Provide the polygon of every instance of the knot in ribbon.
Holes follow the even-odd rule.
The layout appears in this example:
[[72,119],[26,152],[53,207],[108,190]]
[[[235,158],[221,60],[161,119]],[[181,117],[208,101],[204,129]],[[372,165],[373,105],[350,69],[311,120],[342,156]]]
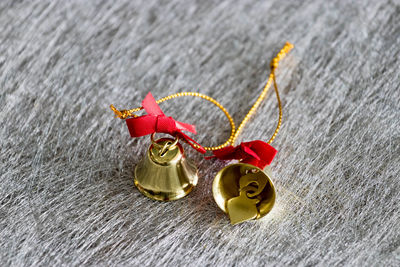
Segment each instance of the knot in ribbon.
[[236,147],[230,146],[214,151],[213,152],[214,156],[207,157],[207,159],[213,158],[217,158],[223,160],[234,160],[232,159],[240,160],[241,162],[250,164],[263,169],[271,163],[277,152],[277,150],[267,143],[260,140],[257,140],[249,142],[244,142],[237,146]]
[[201,153],[206,153],[205,149],[191,138],[181,131],[187,131],[196,134],[195,126],[193,125],[180,122],[176,121],[171,117],[167,117],[163,112],[150,92],[148,94],[142,102],[142,106],[148,114],[142,116],[131,118],[126,119],[126,121],[131,137],[139,137],[155,133],[165,133],[182,139],[188,143],[192,147]]

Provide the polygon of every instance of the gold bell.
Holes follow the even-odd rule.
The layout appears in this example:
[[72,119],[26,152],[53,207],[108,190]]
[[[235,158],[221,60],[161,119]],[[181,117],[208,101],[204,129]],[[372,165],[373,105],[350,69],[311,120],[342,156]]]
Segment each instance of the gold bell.
[[246,163],[238,163],[229,165],[219,171],[214,180],[212,188],[214,198],[217,204],[223,211],[229,215],[231,224],[237,224],[248,220],[261,218],[270,212],[274,205],[276,196],[275,189],[271,179],[270,178],[269,166],[264,171],[257,167]]
[[185,158],[183,147],[179,144],[178,139],[162,138],[155,141],[152,133],[151,138],[152,143],[147,152],[145,157],[137,164],[134,174],[134,182],[139,191],[148,197],[155,200],[166,201],[179,199],[190,193],[198,181],[198,175],[196,166],[192,162]]

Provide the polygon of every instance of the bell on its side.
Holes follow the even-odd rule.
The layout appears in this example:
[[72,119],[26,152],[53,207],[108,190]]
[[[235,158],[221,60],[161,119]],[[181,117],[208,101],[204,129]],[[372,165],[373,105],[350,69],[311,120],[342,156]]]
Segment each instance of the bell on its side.
[[151,199],[162,201],[169,201],[179,199],[187,195],[194,187],[197,183],[198,179],[197,168],[192,162],[185,158],[183,147],[178,143],[178,139],[162,138],[154,142],[153,135],[151,136],[152,143],[145,156],[138,164],[135,169],[134,178],[134,182],[139,191]]
[[240,223],[248,220],[261,218],[270,212],[274,205],[276,196],[275,189],[270,177],[268,166],[265,172],[257,167],[250,164],[242,163],[238,163],[229,165],[219,171],[214,180],[212,189],[214,198],[218,206],[229,215],[232,224]]

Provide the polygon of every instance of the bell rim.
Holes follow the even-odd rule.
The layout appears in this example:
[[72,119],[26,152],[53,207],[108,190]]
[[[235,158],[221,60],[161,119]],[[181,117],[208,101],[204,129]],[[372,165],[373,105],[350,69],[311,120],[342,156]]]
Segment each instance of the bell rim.
[[162,197],[162,195],[158,194],[153,194],[148,190],[147,190],[141,186],[136,178],[135,176],[134,178],[134,183],[135,187],[139,190],[140,193],[149,198],[156,201],[164,202],[168,202],[177,200],[181,199],[185,197],[190,193],[191,193],[196,186],[197,185],[198,177],[197,172],[196,175],[197,177],[194,182],[190,184],[190,187],[186,190],[185,190],[180,194],[176,194],[172,197]]

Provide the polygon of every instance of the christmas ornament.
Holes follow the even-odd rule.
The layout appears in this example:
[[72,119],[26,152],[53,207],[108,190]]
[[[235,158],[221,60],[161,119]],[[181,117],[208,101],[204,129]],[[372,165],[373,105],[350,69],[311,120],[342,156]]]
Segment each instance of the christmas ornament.
[[[270,144],[275,138],[281,125],[282,117],[282,107],[275,77],[275,71],[279,62],[293,47],[291,43],[287,43],[271,63],[271,73],[263,90],[239,126],[237,131],[232,118],[226,109],[214,99],[199,93],[187,92],[174,94],[156,101],[150,93],[146,97],[142,103],[142,107],[129,110],[117,110],[112,104],[110,107],[120,119],[125,119],[131,136],[136,137],[151,135],[151,144],[145,156],[137,165],[135,169],[134,181],[136,186],[144,195],[153,199],[165,201],[178,199],[183,197],[189,193],[197,183],[198,179],[197,168],[190,160],[186,159],[183,148],[179,141],[181,140],[187,143],[194,149],[203,154],[207,151],[213,151],[213,156],[206,159],[217,158],[223,160],[239,160],[239,162],[227,166],[218,172],[213,182],[212,190],[214,198],[218,206],[229,215],[232,224],[238,223],[253,219],[258,219],[269,213],[274,206],[276,195],[275,189],[272,181],[269,166],[277,152]],[[213,147],[203,147],[182,131],[196,133],[194,125],[183,123],[165,115],[157,104],[182,96],[199,97],[212,103],[222,110],[229,121],[231,126],[231,135],[227,141],[221,145]],[[239,135],[266,95],[273,83],[279,107],[279,118],[276,130],[268,142],[257,140],[249,142],[244,142],[237,146],[234,145]],[[153,139],[156,133],[163,133],[168,134],[174,138]],[[139,117],[134,113],[142,109],[148,113]]]
[[[134,173],[134,182],[139,191],[151,199],[163,201],[167,201],[179,199],[190,193],[197,183],[198,179],[197,167],[191,161],[185,157],[183,146],[178,142],[181,140],[187,143],[194,149],[203,154],[208,150],[212,151],[220,149],[228,145],[233,137],[235,130],[235,125],[231,116],[228,112],[221,104],[211,97],[199,93],[185,92],[168,96],[158,101],[149,93],[142,102],[142,107],[129,110],[117,110],[113,105],[109,106],[120,119],[125,119],[130,133],[131,137],[139,137],[147,135],[151,135],[151,144],[145,156],[136,166]],[[230,123],[232,129],[230,138],[224,144],[213,147],[203,147],[186,134],[182,131],[184,131],[196,134],[195,126],[177,121],[172,118],[165,115],[158,104],[167,100],[184,96],[198,97],[212,103],[224,112]],[[161,138],[155,141],[154,137],[156,133],[161,133],[168,134],[174,138]],[[134,113],[142,109],[148,113],[139,117]]]
[[[278,66],[279,61],[293,48],[293,44],[287,43],[278,54],[271,62],[271,74],[262,92],[253,105],[237,129],[232,139],[230,139],[232,145],[220,149],[213,152],[214,156],[207,158],[217,158],[223,160],[239,160],[239,163],[229,165],[218,172],[213,182],[212,190],[214,198],[217,204],[223,211],[227,213],[232,224],[240,223],[248,220],[261,218],[270,212],[274,205],[276,197],[275,189],[271,177],[269,166],[277,152],[270,144],[275,138],[281,125],[282,117],[282,107],[275,77],[275,71]],[[237,146],[233,146],[240,133],[260,104],[265,97],[271,85],[273,83],[278,103],[279,111],[279,117],[277,126],[275,132],[268,142],[264,142],[260,140],[242,143]]]

